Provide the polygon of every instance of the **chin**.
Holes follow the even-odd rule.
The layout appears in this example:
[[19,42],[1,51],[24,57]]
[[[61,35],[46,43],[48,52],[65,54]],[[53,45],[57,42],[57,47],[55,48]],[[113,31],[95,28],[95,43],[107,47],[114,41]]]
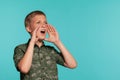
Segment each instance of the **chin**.
[[40,37],[39,40],[44,40],[46,38],[44,37]]
[[44,40],[46,37],[46,35],[43,35],[39,34],[38,38],[39,36],[39,40]]

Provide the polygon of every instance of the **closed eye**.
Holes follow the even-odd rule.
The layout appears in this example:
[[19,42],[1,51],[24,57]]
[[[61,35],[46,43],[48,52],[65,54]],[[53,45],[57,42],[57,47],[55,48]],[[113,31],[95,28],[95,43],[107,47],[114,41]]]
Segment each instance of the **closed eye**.
[[37,22],[37,24],[41,23],[39,22],[41,21]]
[[48,24],[46,21],[45,24]]

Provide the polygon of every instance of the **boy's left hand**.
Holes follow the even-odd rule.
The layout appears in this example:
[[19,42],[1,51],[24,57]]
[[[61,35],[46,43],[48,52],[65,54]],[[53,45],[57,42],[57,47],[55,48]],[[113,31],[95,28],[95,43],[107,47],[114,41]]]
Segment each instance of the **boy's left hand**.
[[51,42],[55,43],[59,41],[59,36],[57,32],[54,27],[48,24],[47,25],[47,30],[49,37],[47,38],[45,38],[45,40]]

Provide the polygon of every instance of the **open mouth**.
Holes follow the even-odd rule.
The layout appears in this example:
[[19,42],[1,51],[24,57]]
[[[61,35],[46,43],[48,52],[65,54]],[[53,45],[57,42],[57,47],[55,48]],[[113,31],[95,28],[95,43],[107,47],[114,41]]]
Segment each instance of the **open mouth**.
[[43,30],[39,32],[43,33],[41,34],[45,34],[45,31]]

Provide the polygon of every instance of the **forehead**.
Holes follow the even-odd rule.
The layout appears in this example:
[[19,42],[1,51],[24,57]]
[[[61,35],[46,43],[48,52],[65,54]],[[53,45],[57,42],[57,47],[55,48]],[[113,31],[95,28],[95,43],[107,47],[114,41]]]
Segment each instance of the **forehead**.
[[32,21],[37,20],[45,20],[46,22],[46,17],[43,15],[36,15],[31,19]]

